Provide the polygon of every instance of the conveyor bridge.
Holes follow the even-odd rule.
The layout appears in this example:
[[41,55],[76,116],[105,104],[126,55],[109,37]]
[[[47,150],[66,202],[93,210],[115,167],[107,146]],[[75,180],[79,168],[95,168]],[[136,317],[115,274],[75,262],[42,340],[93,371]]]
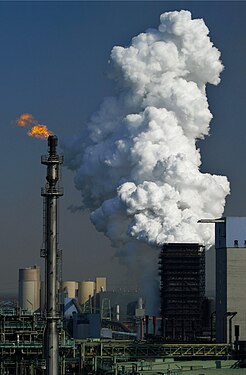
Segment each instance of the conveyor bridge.
[[78,347],[79,345],[81,356],[85,358],[89,358],[94,356],[107,357],[120,357],[141,359],[150,358],[175,357],[188,358],[224,358],[228,357],[230,350],[230,345],[226,344],[167,344],[143,342],[121,341],[100,342],[86,341],[75,341]]

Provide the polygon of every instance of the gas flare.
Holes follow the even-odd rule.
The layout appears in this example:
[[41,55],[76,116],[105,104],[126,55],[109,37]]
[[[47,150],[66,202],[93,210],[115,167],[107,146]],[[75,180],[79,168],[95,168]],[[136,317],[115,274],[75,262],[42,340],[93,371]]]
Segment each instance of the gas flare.
[[23,113],[16,121],[17,125],[22,127],[29,128],[27,132],[28,136],[34,137],[40,139],[47,139],[49,136],[53,134],[47,127],[46,125],[40,124],[39,123],[32,114],[27,113]]
[[52,133],[48,130],[47,126],[43,125],[35,125],[27,132],[28,136],[34,137],[40,139],[47,139],[49,136],[50,135],[54,134]]
[[16,124],[19,126],[24,127],[32,126],[32,125],[37,123],[37,122],[34,117],[34,116],[28,113],[24,113],[16,120]]

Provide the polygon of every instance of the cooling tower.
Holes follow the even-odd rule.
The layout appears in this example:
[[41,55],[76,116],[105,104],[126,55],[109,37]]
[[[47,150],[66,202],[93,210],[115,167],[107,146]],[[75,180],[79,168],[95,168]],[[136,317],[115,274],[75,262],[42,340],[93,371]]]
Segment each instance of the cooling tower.
[[78,288],[78,283],[75,281],[64,281],[62,282],[62,286],[63,296],[65,297],[72,298],[76,298],[76,291]]
[[39,310],[40,306],[40,267],[36,266],[26,268],[22,269],[19,269],[19,305],[21,308],[29,310],[33,312]]
[[91,281],[83,281],[78,283],[78,302],[81,304],[83,304],[88,300],[91,295],[91,298],[94,294],[95,286],[95,282]]

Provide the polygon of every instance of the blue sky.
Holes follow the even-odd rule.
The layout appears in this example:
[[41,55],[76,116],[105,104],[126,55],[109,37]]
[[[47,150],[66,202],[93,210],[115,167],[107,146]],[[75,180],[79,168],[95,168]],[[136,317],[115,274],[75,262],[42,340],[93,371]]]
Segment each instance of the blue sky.
[[[39,188],[44,185],[45,169],[40,163],[40,155],[47,152],[46,142],[28,138],[23,130],[15,126],[15,119],[23,112],[31,113],[61,138],[79,133],[88,118],[98,107],[104,97],[114,93],[114,84],[108,78],[108,61],[112,47],[116,45],[128,46],[133,36],[151,27],[158,27],[160,14],[166,11],[185,9],[190,10],[194,18],[203,18],[209,29],[212,41],[221,52],[225,67],[219,87],[209,86],[207,90],[210,109],[214,116],[209,137],[199,143],[203,159],[202,171],[228,176],[231,183],[231,194],[227,201],[226,215],[246,216],[245,200],[246,181],[244,168],[245,152],[246,68],[246,2],[200,1],[169,1],[83,2],[2,2],[0,4],[0,33],[1,55],[0,62],[1,134],[1,212],[0,219],[1,235],[0,292],[17,290],[18,268],[29,266],[35,263],[44,265],[38,254],[42,244],[42,201]],[[89,212],[72,214],[67,208],[70,204],[79,205],[80,195],[73,185],[73,174],[64,167],[63,172],[64,197],[60,202],[60,245],[63,250],[64,264],[63,269],[64,279],[82,279],[93,278],[97,275],[108,276],[111,286],[116,287],[122,284],[127,276],[125,267],[119,263],[107,239],[95,231],[89,220]]]

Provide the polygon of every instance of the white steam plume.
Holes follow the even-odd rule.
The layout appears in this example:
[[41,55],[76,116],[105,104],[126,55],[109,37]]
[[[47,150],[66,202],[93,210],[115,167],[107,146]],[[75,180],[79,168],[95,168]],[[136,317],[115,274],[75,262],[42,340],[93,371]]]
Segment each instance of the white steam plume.
[[200,154],[195,142],[209,133],[209,126],[212,116],[208,108],[205,87],[207,83],[217,85],[220,81],[219,76],[223,68],[220,58],[220,53],[213,45],[208,36],[209,31],[201,18],[193,20],[189,11],[163,13],[160,17],[161,23],[158,30],[151,29],[133,38],[130,47],[114,47],[111,53],[112,76],[119,84],[119,96],[105,99],[97,113],[92,116],[81,137],[66,143],[64,149],[67,165],[76,172],[75,183],[82,195],[83,206],[92,210],[91,219],[98,230],[104,232],[111,240],[114,245],[121,245],[137,239],[153,245],[158,245],[168,242],[198,242],[210,247],[214,241],[214,226],[196,224],[200,218],[216,218],[222,215],[226,196],[229,192],[229,184],[226,177],[201,173],[199,169],[201,162]]

